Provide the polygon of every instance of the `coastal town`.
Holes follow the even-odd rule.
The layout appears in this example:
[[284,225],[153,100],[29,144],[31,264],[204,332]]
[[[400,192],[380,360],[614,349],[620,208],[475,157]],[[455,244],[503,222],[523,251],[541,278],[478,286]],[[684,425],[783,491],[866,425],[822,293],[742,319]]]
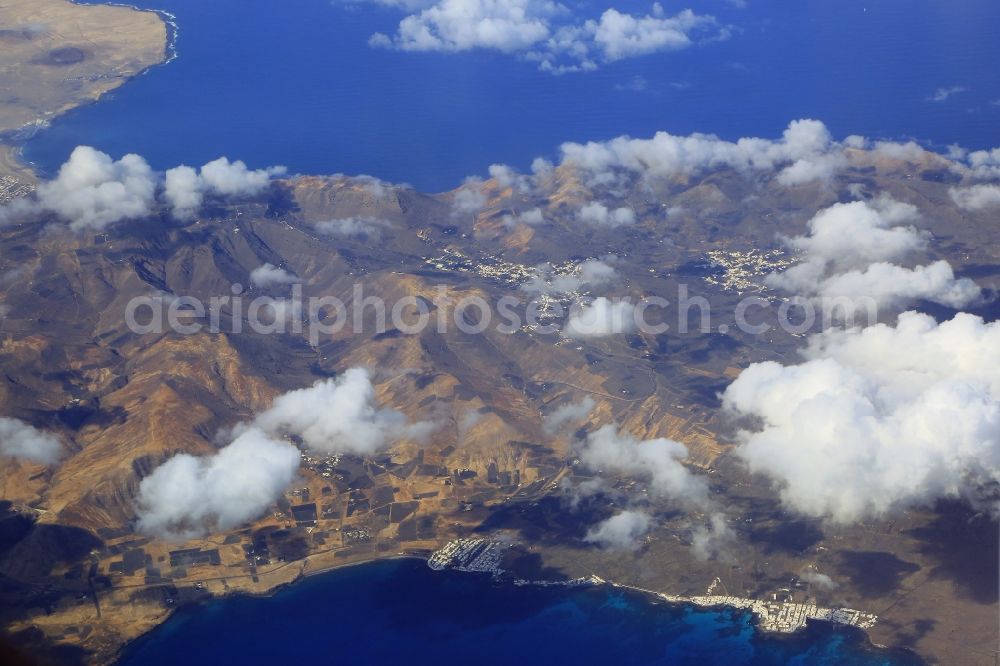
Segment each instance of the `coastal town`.
[[[822,621],[840,625],[868,629],[874,626],[878,619],[876,615],[853,609],[823,607],[810,603],[797,603],[781,601],[776,598],[770,601],[727,595],[680,596],[661,593],[637,587],[610,582],[596,576],[570,581],[540,581],[514,580],[516,585],[595,585],[608,584],[614,587],[652,595],[671,604],[689,604],[704,608],[726,607],[749,611],[754,615],[761,630],[768,632],[790,634],[805,628],[809,621]],[[436,571],[450,570],[473,573],[488,573],[496,577],[504,573],[501,564],[505,555],[513,545],[499,540],[487,538],[461,538],[449,542],[429,557],[427,566]],[[708,590],[713,590],[716,585],[714,581]]]
[[865,629],[871,628],[877,621],[876,615],[852,609],[832,608],[824,608],[814,604],[759,600],[727,595],[683,596],[654,593],[658,597],[670,603],[685,603],[707,608],[718,607],[727,607],[750,611],[756,618],[761,630],[777,633],[793,633],[806,627],[809,620],[816,620]]

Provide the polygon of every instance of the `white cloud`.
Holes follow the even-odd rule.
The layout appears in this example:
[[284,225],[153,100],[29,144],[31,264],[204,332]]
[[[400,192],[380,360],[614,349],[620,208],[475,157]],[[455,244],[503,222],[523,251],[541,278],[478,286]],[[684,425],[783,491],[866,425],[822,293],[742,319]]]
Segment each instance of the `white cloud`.
[[928,153],[920,145],[915,142],[911,141],[904,143],[881,141],[877,141],[872,149],[877,156],[892,160],[911,162],[918,162],[924,158]]
[[692,45],[691,33],[698,29],[714,25],[715,19],[708,16],[700,16],[689,10],[685,10],[672,17],[664,17],[660,4],[655,4],[653,14],[641,17],[637,17],[611,9],[605,11],[594,29],[593,39],[606,61],[614,61],[655,52],[681,50]]
[[141,482],[138,500],[139,529],[143,532],[174,539],[184,539],[227,530],[259,517],[279,498],[296,476],[300,458],[299,449],[277,437],[294,436],[310,449],[326,453],[367,455],[399,438],[424,438],[432,430],[429,423],[408,424],[404,415],[393,409],[376,409],[374,390],[366,370],[352,368],[337,378],[318,382],[309,388],[288,392],[276,398],[270,408],[256,417],[252,423],[237,426],[231,443],[214,455],[201,457],[184,454],[174,456]]
[[474,214],[478,213],[486,207],[488,199],[480,190],[482,183],[475,179],[469,179],[454,195],[452,203],[452,214],[455,216]]
[[585,541],[610,550],[636,550],[641,544],[641,539],[650,531],[652,524],[651,518],[645,512],[634,510],[625,510],[600,523],[590,530],[585,537]]
[[549,36],[549,17],[563,9],[558,4],[544,0],[440,0],[437,4],[404,18],[400,23],[394,38],[379,34],[373,36],[372,45],[391,47],[407,51],[462,51],[474,49],[491,49],[509,53],[525,49]]
[[39,430],[21,420],[4,417],[0,417],[0,456],[17,458],[47,465],[54,464],[62,454],[62,446],[59,439],[54,435]]
[[300,459],[300,451],[290,444],[272,439],[259,429],[251,428],[243,432],[230,444],[212,455],[201,457],[184,454],[174,456],[141,481],[138,498],[138,528],[141,532],[170,539],[181,540],[232,529],[260,516],[279,498],[296,477]]
[[503,218],[504,224],[510,228],[519,224],[524,224],[528,226],[537,226],[543,224],[545,220],[542,209],[536,207],[513,215],[508,215]]
[[604,296],[595,299],[589,304],[578,304],[571,311],[562,331],[563,335],[567,337],[580,339],[606,337],[633,331],[636,327],[636,307],[627,300],[610,300]]
[[740,433],[737,454],[755,472],[765,474],[777,484],[784,504],[806,515],[829,518],[844,523],[882,515],[907,507],[931,505],[935,499],[951,497],[976,498],[981,488],[1000,481],[1000,323],[985,324],[982,319],[964,313],[940,325],[929,316],[910,312],[901,314],[896,326],[878,325],[862,330],[830,330],[812,337],[802,364],[787,366],[772,362],[751,365],[727,388],[723,398],[724,408],[733,414],[756,418],[758,425]]
[[855,202],[835,205],[819,212],[809,221],[809,235],[788,239],[787,244],[803,256],[800,263],[782,272],[769,275],[764,282],[769,286],[810,298],[849,299],[858,311],[866,310],[873,302],[877,307],[896,308],[919,299],[925,299],[953,307],[963,307],[981,298],[981,289],[969,279],[956,279],[952,267],[945,261],[938,261],[927,265],[907,268],[891,263],[927,246],[928,235],[903,223],[917,218],[917,210],[912,206],[884,198],[871,202]]
[[539,64],[540,69],[554,73],[595,69],[599,64],[652,53],[678,50],[692,46],[700,35],[715,41],[728,36],[728,29],[719,27],[714,18],[685,10],[673,16],[665,16],[661,6],[655,3],[649,15],[636,16],[611,9],[605,10],[597,20],[574,21],[567,7],[550,0],[439,0],[436,3],[404,18],[393,36],[375,33],[369,41],[370,46],[408,51],[458,52],[481,49],[517,54]]
[[585,288],[594,288],[603,286],[611,283],[618,279],[619,275],[613,266],[599,259],[589,259],[574,266],[571,270],[557,269],[549,264],[542,264],[535,268],[536,274],[527,282],[521,285],[521,289],[529,293],[536,293],[555,295],[576,293]]
[[732,529],[728,526],[725,516],[719,513],[712,513],[707,524],[694,529],[691,536],[692,542],[691,547],[693,553],[697,559],[705,561],[714,559],[729,561],[733,559],[730,551],[735,544],[736,536]]
[[1000,148],[996,148],[991,150],[985,150],[970,152],[967,157],[968,167],[974,177],[982,179],[993,179],[1000,178]]
[[530,179],[525,176],[520,174],[515,170],[507,165],[499,164],[492,164],[488,170],[490,175],[502,188],[512,188],[519,192],[524,193],[530,192],[531,188]]
[[632,209],[625,207],[610,209],[598,202],[593,202],[582,207],[579,212],[578,218],[582,223],[611,228],[635,224],[636,216]]
[[590,414],[596,405],[595,401],[588,396],[578,402],[565,404],[555,409],[545,416],[542,429],[549,435],[554,435],[561,431],[568,426],[577,425],[583,422]]
[[101,230],[118,221],[139,218],[149,215],[154,203],[157,179],[154,173],[144,159],[137,155],[129,154],[116,161],[106,154],[86,146],[80,146],[73,151],[68,161],[62,165],[55,179],[38,185],[35,204],[38,209],[52,212],[69,221],[70,228],[77,230]]
[[196,169],[186,166],[180,166],[167,170],[165,176],[165,185],[164,196],[171,208],[174,216],[179,219],[190,219],[194,217],[201,206],[204,198],[204,185]]
[[[17,217],[40,212],[52,212],[67,220],[72,230],[102,230],[119,221],[146,217],[153,214],[157,201],[157,189],[161,184],[160,175],[153,171],[141,156],[129,154],[116,161],[106,154],[87,146],[78,146],[61,167],[55,179],[39,184],[33,197],[17,200],[0,208],[0,224],[8,223]],[[178,219],[189,219],[194,216],[208,193],[224,196],[246,196],[256,194],[265,188],[272,177],[285,172],[283,166],[252,171],[242,162],[221,158],[202,166],[200,173],[191,167],[181,166],[168,170],[163,181],[163,198]]]
[[298,277],[284,269],[273,265],[268,262],[250,271],[250,282],[257,287],[266,288],[277,285],[286,285],[296,283],[300,281]]
[[615,84],[615,90],[633,92],[644,92],[648,87],[648,80],[644,77],[640,75],[635,75],[626,82]]
[[927,101],[938,103],[944,102],[951,98],[952,96],[969,91],[967,87],[959,86],[954,86],[952,87],[946,87],[938,88],[932,95],[927,98]]
[[830,576],[814,571],[806,571],[800,576],[800,580],[811,585],[812,587],[824,590],[830,590],[835,589],[837,585]]
[[964,188],[950,188],[949,193],[956,205],[965,210],[979,210],[981,209],[1000,206],[1000,186],[996,185],[975,185],[975,186]]
[[704,479],[691,473],[680,461],[687,457],[688,451],[684,444],[664,438],[640,441],[626,433],[619,433],[615,425],[607,425],[589,434],[579,453],[580,460],[589,468],[600,473],[628,476],[648,482],[650,489],[654,494],[697,506],[706,504],[708,498],[708,486]]
[[299,436],[306,446],[316,451],[337,454],[369,455],[400,439],[423,439],[433,430],[433,424],[426,422],[408,424],[405,415],[391,408],[377,408],[375,393],[368,371],[360,368],[352,368],[336,378],[316,382],[312,387],[289,392],[276,398],[271,408],[257,416],[253,424],[269,433]]
[[314,226],[320,232],[329,236],[351,238],[358,238],[363,240],[380,238],[383,229],[389,226],[387,222],[379,218],[369,217],[348,217],[317,222]]
[[824,124],[814,120],[798,120],[791,123],[779,141],[756,138],[744,138],[732,143],[712,135],[698,134],[679,136],[660,131],[650,139],[636,139],[624,136],[602,142],[566,143],[561,146],[562,164],[584,172],[591,184],[613,184],[626,177],[654,178],[696,173],[712,169],[732,168],[743,173],[762,172],[776,172],[785,185],[801,184],[808,179],[831,179],[843,162],[843,147],[833,141]]
[[778,175],[777,179],[778,183],[786,187],[790,187],[817,182],[826,182],[832,180],[838,172],[847,166],[847,158],[842,152],[828,152],[797,160],[783,169]]
[[214,194],[222,196],[253,196],[265,190],[269,185],[271,178],[285,173],[285,167],[269,167],[265,169],[251,170],[241,161],[230,162],[225,156],[201,166],[200,172],[188,166],[180,166],[166,171],[164,197],[172,207],[174,216],[180,219],[189,219],[193,217],[202,204],[206,194]]

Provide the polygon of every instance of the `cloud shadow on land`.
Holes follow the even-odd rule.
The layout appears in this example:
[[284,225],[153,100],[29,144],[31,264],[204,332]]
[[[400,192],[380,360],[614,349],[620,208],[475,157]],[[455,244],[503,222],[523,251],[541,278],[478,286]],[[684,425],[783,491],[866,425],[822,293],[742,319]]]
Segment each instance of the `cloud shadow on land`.
[[905,578],[920,569],[918,565],[902,560],[890,552],[868,551],[840,551],[841,572],[848,576],[856,587],[864,597],[878,597],[887,595],[899,588]]
[[954,585],[958,594],[981,604],[997,604],[1000,598],[1000,528],[996,521],[957,502],[942,502],[933,521],[927,525],[909,530],[908,534],[920,541],[919,551],[935,559],[937,563],[932,572],[933,576],[949,579]]

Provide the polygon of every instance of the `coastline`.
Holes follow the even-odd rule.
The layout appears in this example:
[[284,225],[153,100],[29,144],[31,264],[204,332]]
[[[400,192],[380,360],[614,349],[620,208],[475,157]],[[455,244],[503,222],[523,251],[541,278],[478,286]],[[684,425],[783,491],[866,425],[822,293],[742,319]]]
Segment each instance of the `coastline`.
[[[564,588],[570,589],[583,587],[617,589],[647,600],[650,612],[656,612],[656,606],[663,604],[671,608],[702,612],[732,611],[748,614],[754,633],[770,640],[792,639],[801,637],[816,622],[837,631],[844,631],[857,637],[860,648],[868,651],[904,654],[923,663],[928,663],[918,654],[910,648],[886,646],[873,642],[868,631],[861,627],[824,620],[814,620],[792,632],[775,631],[763,626],[758,615],[752,609],[725,603],[701,604],[689,598],[678,597],[593,576],[583,581],[574,580],[557,582],[513,580],[492,576],[494,582],[513,587]],[[128,651],[136,649],[180,610],[194,610],[203,605],[239,598],[256,599],[271,598],[311,578],[327,574],[384,562],[413,560],[428,565],[428,558],[412,554],[398,553],[392,555],[343,563],[307,570],[308,558],[302,561],[304,568],[294,579],[279,583],[264,591],[237,590],[177,605],[161,621],[142,634],[124,643],[119,647],[110,663],[120,664]],[[475,573],[447,569],[453,573],[464,574]],[[296,564],[290,561],[286,566]],[[441,572],[429,567],[435,573]]]
[[[135,648],[148,638],[155,631],[161,627],[181,609],[194,609],[204,605],[236,598],[259,599],[267,599],[307,579],[338,571],[383,562],[407,560],[418,560],[426,563],[427,559],[416,555],[397,554],[336,564],[309,571],[302,571],[293,579],[281,582],[265,590],[234,590],[221,594],[212,594],[208,597],[175,605],[161,620],[137,636],[120,644],[108,664],[118,664],[127,651]],[[287,562],[285,566],[290,566],[299,562]],[[308,557],[302,561],[304,566],[308,564]],[[281,566],[268,573],[280,570]]]
[[[760,616],[751,608],[725,602],[707,603],[699,603],[692,598],[672,595],[634,586],[616,583],[612,581],[603,581],[607,585],[651,597],[659,602],[669,605],[697,610],[719,610],[724,609],[747,613],[751,616],[755,631],[770,638],[793,637],[807,631],[809,624],[804,624],[793,632],[773,630],[762,624]],[[875,643],[868,628],[855,625],[849,625],[826,619],[810,618],[808,622],[825,624],[837,629],[855,633],[863,637],[867,647],[873,650],[895,652],[904,652],[926,664],[925,659],[915,651],[905,646],[892,646]]]
[[148,638],[150,634],[161,627],[182,609],[192,609],[207,604],[238,598],[267,599],[310,578],[351,568],[389,561],[416,560],[426,563],[426,558],[416,555],[410,555],[403,553],[396,554],[345,562],[306,570],[309,563],[309,556],[301,560],[289,562],[266,573],[265,575],[273,574],[290,566],[300,565],[304,568],[292,579],[279,582],[264,590],[231,590],[221,594],[211,594],[207,597],[177,604],[172,608],[156,623],[140,634],[121,643],[108,663],[115,664],[119,663],[127,650],[131,649]]
[[172,63],[178,56],[177,45],[179,30],[176,16],[164,10],[140,8],[126,3],[104,2],[84,2],[77,0],[65,0],[66,4],[82,7],[117,7],[135,12],[153,14],[164,26],[164,39],[158,60],[147,65],[128,75],[115,79],[116,85],[106,88],[93,91],[87,98],[68,102],[59,108],[46,110],[43,115],[19,127],[0,132],[0,154],[0,170],[0,174],[6,173],[12,176],[22,178],[32,183],[44,174],[40,173],[36,165],[24,158],[24,145],[39,132],[44,131],[56,120],[71,111],[97,103],[107,94],[144,75],[154,68]]
[[179,26],[176,15],[163,9],[149,8],[144,8],[128,3],[93,1],[95,2],[87,2],[79,0],[67,0],[72,4],[83,6],[110,6],[130,9],[137,12],[152,13],[158,16],[165,24],[167,35],[164,51],[165,59],[161,62],[151,65],[135,75],[126,79],[126,81],[141,75],[155,67],[168,64],[178,58],[177,43],[179,35]]

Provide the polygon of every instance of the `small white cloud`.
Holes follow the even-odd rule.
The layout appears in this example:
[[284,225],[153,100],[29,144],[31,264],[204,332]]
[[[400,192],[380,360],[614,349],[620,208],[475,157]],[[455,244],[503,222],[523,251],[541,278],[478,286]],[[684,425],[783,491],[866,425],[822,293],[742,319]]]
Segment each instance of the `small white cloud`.
[[268,262],[250,271],[250,282],[258,287],[265,288],[277,285],[286,285],[296,283],[300,281],[298,277],[284,269],[273,265]]
[[800,576],[800,580],[810,585],[814,588],[826,591],[835,589],[837,585],[830,576],[814,571],[806,571]]
[[734,559],[731,552],[736,540],[736,535],[729,526],[724,515],[719,513],[713,513],[710,517],[708,524],[694,529],[692,533],[692,552],[696,558],[703,561],[712,560],[730,561]]
[[201,166],[200,172],[190,167],[184,166],[175,167],[166,172],[164,197],[171,206],[175,217],[179,219],[189,219],[193,217],[202,204],[206,194],[213,194],[226,197],[239,196],[254,196],[265,190],[273,177],[281,175],[286,171],[284,167],[269,167],[265,169],[251,170],[241,161],[230,162],[225,156]]
[[584,289],[593,289],[613,283],[620,276],[615,268],[610,264],[598,259],[588,259],[567,271],[563,268],[557,270],[549,264],[543,264],[535,268],[537,274],[521,286],[521,290],[533,294],[546,294],[555,295],[576,293]]
[[615,89],[620,91],[641,92],[645,91],[648,87],[648,80],[644,77],[640,75],[634,75],[628,82],[616,84]]
[[383,230],[390,225],[384,220],[372,217],[347,217],[317,222],[314,226],[319,232],[329,236],[349,238],[357,238],[365,240],[372,240],[380,238]]
[[634,510],[626,510],[600,523],[589,531],[585,537],[585,541],[610,550],[624,550],[629,551],[637,549],[641,544],[641,539],[650,531],[652,524],[651,518],[645,512]]
[[641,441],[626,433],[619,433],[614,425],[609,424],[589,434],[579,453],[580,460],[589,468],[600,473],[628,476],[648,482],[652,493],[693,506],[704,506],[708,499],[708,486],[704,479],[691,473],[680,461],[687,457],[689,451],[682,443],[663,438]]
[[504,225],[508,227],[513,227],[519,224],[523,224],[529,226],[537,226],[545,223],[544,213],[541,209],[536,207],[513,215],[508,215],[503,218]]
[[630,332],[636,329],[636,307],[627,300],[617,300],[613,301],[605,297],[595,298],[590,304],[579,304],[572,309],[562,331],[563,335],[570,338],[584,339],[606,337]]
[[46,465],[51,465],[57,462],[63,451],[60,441],[55,435],[41,431],[18,419],[0,417],[0,456],[22,459]]
[[585,224],[610,228],[632,225],[637,220],[634,211],[627,207],[622,207],[611,209],[598,202],[593,202],[582,207],[579,212],[578,219]]
[[983,150],[970,152],[967,157],[968,167],[973,177],[981,179],[993,179],[1000,178],[1000,148],[996,148],[991,150]]
[[555,435],[568,426],[577,425],[587,419],[596,405],[595,401],[588,396],[578,402],[565,404],[555,409],[544,417],[543,430],[550,435]]
[[469,179],[466,184],[455,193],[452,202],[452,214],[455,216],[477,214],[485,208],[488,200],[486,196],[480,189],[482,183],[474,179]]
[[1000,185],[975,185],[975,186],[963,188],[950,188],[949,193],[956,205],[965,210],[978,210],[1000,206]]
[[946,87],[938,88],[932,95],[927,98],[927,101],[938,103],[944,102],[954,96],[968,91],[968,87],[958,86],[951,87]]

